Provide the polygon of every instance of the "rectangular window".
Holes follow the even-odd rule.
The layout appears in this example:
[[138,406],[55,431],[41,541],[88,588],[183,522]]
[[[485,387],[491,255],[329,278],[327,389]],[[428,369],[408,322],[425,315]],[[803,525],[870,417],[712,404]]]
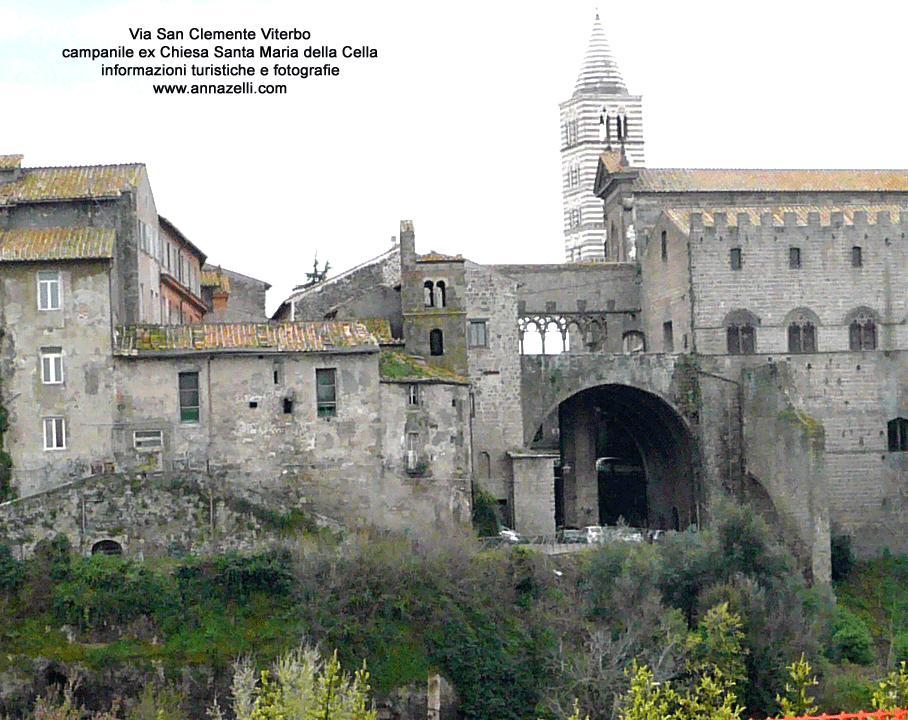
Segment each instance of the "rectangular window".
[[888,422],[888,448],[890,452],[903,452],[908,451],[908,419],[902,418],[896,418]]
[[198,423],[200,419],[200,407],[199,376],[199,372],[181,372],[179,375],[179,391],[180,419],[181,423]]
[[730,265],[731,269],[737,271],[742,269],[742,253],[741,248],[732,248],[730,251]]
[[43,271],[39,271],[37,275],[38,309],[44,311],[60,310],[62,305],[61,300],[61,290],[59,273],[55,271],[51,272]]
[[862,248],[858,246],[854,246],[852,249],[852,267],[862,267]]
[[337,415],[336,389],[336,369],[316,369],[316,385],[317,415],[320,417],[333,417]]
[[470,347],[487,347],[486,321],[470,321],[468,330],[469,330],[468,338]]
[[665,353],[670,353],[674,352],[673,337],[673,326],[671,321],[663,323],[663,344]]
[[789,265],[790,269],[799,269],[801,266],[801,253],[800,248],[796,247],[789,247]]
[[668,258],[667,237],[667,231],[663,230],[661,233],[661,259],[666,262]]
[[160,430],[153,430],[151,431],[134,431],[133,436],[134,444],[134,448],[139,451],[156,451],[161,449],[163,445],[163,432]]
[[62,449],[66,449],[66,440],[65,419],[61,417],[48,417],[43,419],[44,450]]
[[63,360],[62,349],[58,347],[50,347],[46,348],[42,348],[40,353],[41,361],[41,369],[42,383],[47,384],[59,384],[63,383]]
[[408,404],[411,406],[418,406],[420,403],[420,390],[419,385],[411,384],[408,389]]

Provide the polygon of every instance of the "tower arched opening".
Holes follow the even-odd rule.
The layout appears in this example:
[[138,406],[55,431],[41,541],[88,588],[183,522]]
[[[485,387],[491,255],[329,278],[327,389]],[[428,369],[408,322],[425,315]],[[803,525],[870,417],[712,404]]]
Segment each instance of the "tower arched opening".
[[604,385],[581,391],[562,402],[558,408],[561,461],[555,488],[556,526],[577,527],[625,523],[634,527],[681,531],[699,522],[696,482],[696,443],[690,430],[679,414],[661,397],[638,388],[622,385]]

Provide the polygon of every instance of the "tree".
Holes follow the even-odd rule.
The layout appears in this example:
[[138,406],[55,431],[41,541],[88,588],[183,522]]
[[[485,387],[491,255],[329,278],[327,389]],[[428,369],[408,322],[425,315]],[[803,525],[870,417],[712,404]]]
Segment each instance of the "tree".
[[[323,660],[316,649],[303,647],[279,658],[270,671],[264,671],[257,677],[255,665],[246,657],[235,664],[232,687],[233,709],[237,720],[375,720],[376,712],[368,708],[370,687],[365,665],[351,676],[342,671],[335,651],[328,660]],[[223,718],[216,705],[211,712],[214,718]]]

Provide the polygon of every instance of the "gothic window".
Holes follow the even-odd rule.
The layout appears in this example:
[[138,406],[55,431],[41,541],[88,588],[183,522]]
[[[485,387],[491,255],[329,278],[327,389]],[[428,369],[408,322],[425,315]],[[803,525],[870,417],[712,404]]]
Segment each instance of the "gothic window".
[[741,248],[732,248],[729,254],[730,268],[735,271],[741,270],[743,265],[742,260],[742,252]]
[[904,452],[908,451],[908,419],[899,417],[888,422],[888,450],[891,452]]
[[862,267],[862,248],[858,246],[853,246],[851,256],[851,261],[852,267]]
[[424,305],[427,307],[434,307],[434,286],[433,282],[427,280],[424,284]]
[[789,269],[799,269],[801,266],[801,251],[799,247],[789,247]]
[[867,312],[860,312],[853,317],[849,325],[849,347],[851,351],[871,350],[875,350],[877,346],[876,324],[872,316]]
[[429,335],[430,347],[430,356],[442,356],[444,353],[444,348],[443,333],[441,329],[436,328],[431,330]]
[[811,353],[816,352],[816,329],[814,324],[807,319],[793,322],[788,325],[788,349],[790,353]]
[[446,286],[444,281],[438,281],[435,286],[435,306],[442,308],[446,306]]
[[756,326],[760,323],[754,314],[746,310],[737,310],[727,315],[724,322],[726,330],[727,352],[733,355],[748,355],[756,353]]

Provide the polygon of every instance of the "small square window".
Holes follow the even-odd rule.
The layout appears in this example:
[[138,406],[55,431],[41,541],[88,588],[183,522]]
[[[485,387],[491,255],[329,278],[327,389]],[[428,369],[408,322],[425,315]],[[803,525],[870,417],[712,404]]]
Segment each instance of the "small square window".
[[65,419],[61,417],[48,417],[43,419],[44,450],[66,449],[66,434]]
[[851,253],[852,267],[862,267],[862,248],[858,246],[854,246]]
[[160,430],[154,430],[150,431],[134,431],[133,436],[134,448],[139,451],[155,451],[160,450],[163,446],[163,432]]
[[60,310],[62,306],[61,297],[61,286],[59,273],[55,271],[51,272],[42,271],[37,273],[38,309],[42,311],[49,311]]
[[199,376],[199,372],[181,372],[179,375],[179,391],[180,419],[181,423],[198,423],[200,419],[200,407]]
[[47,347],[49,348],[42,348],[40,353],[41,363],[41,376],[43,384],[63,384],[63,357],[61,348]]
[[789,269],[799,269],[801,266],[801,251],[799,247],[789,247]]
[[317,415],[320,417],[333,417],[337,415],[336,385],[336,369],[316,369],[316,375]]
[[742,269],[742,253],[741,248],[732,248],[730,251],[730,266],[732,270],[737,271]]
[[468,333],[469,347],[487,347],[486,320],[480,321],[469,321]]

